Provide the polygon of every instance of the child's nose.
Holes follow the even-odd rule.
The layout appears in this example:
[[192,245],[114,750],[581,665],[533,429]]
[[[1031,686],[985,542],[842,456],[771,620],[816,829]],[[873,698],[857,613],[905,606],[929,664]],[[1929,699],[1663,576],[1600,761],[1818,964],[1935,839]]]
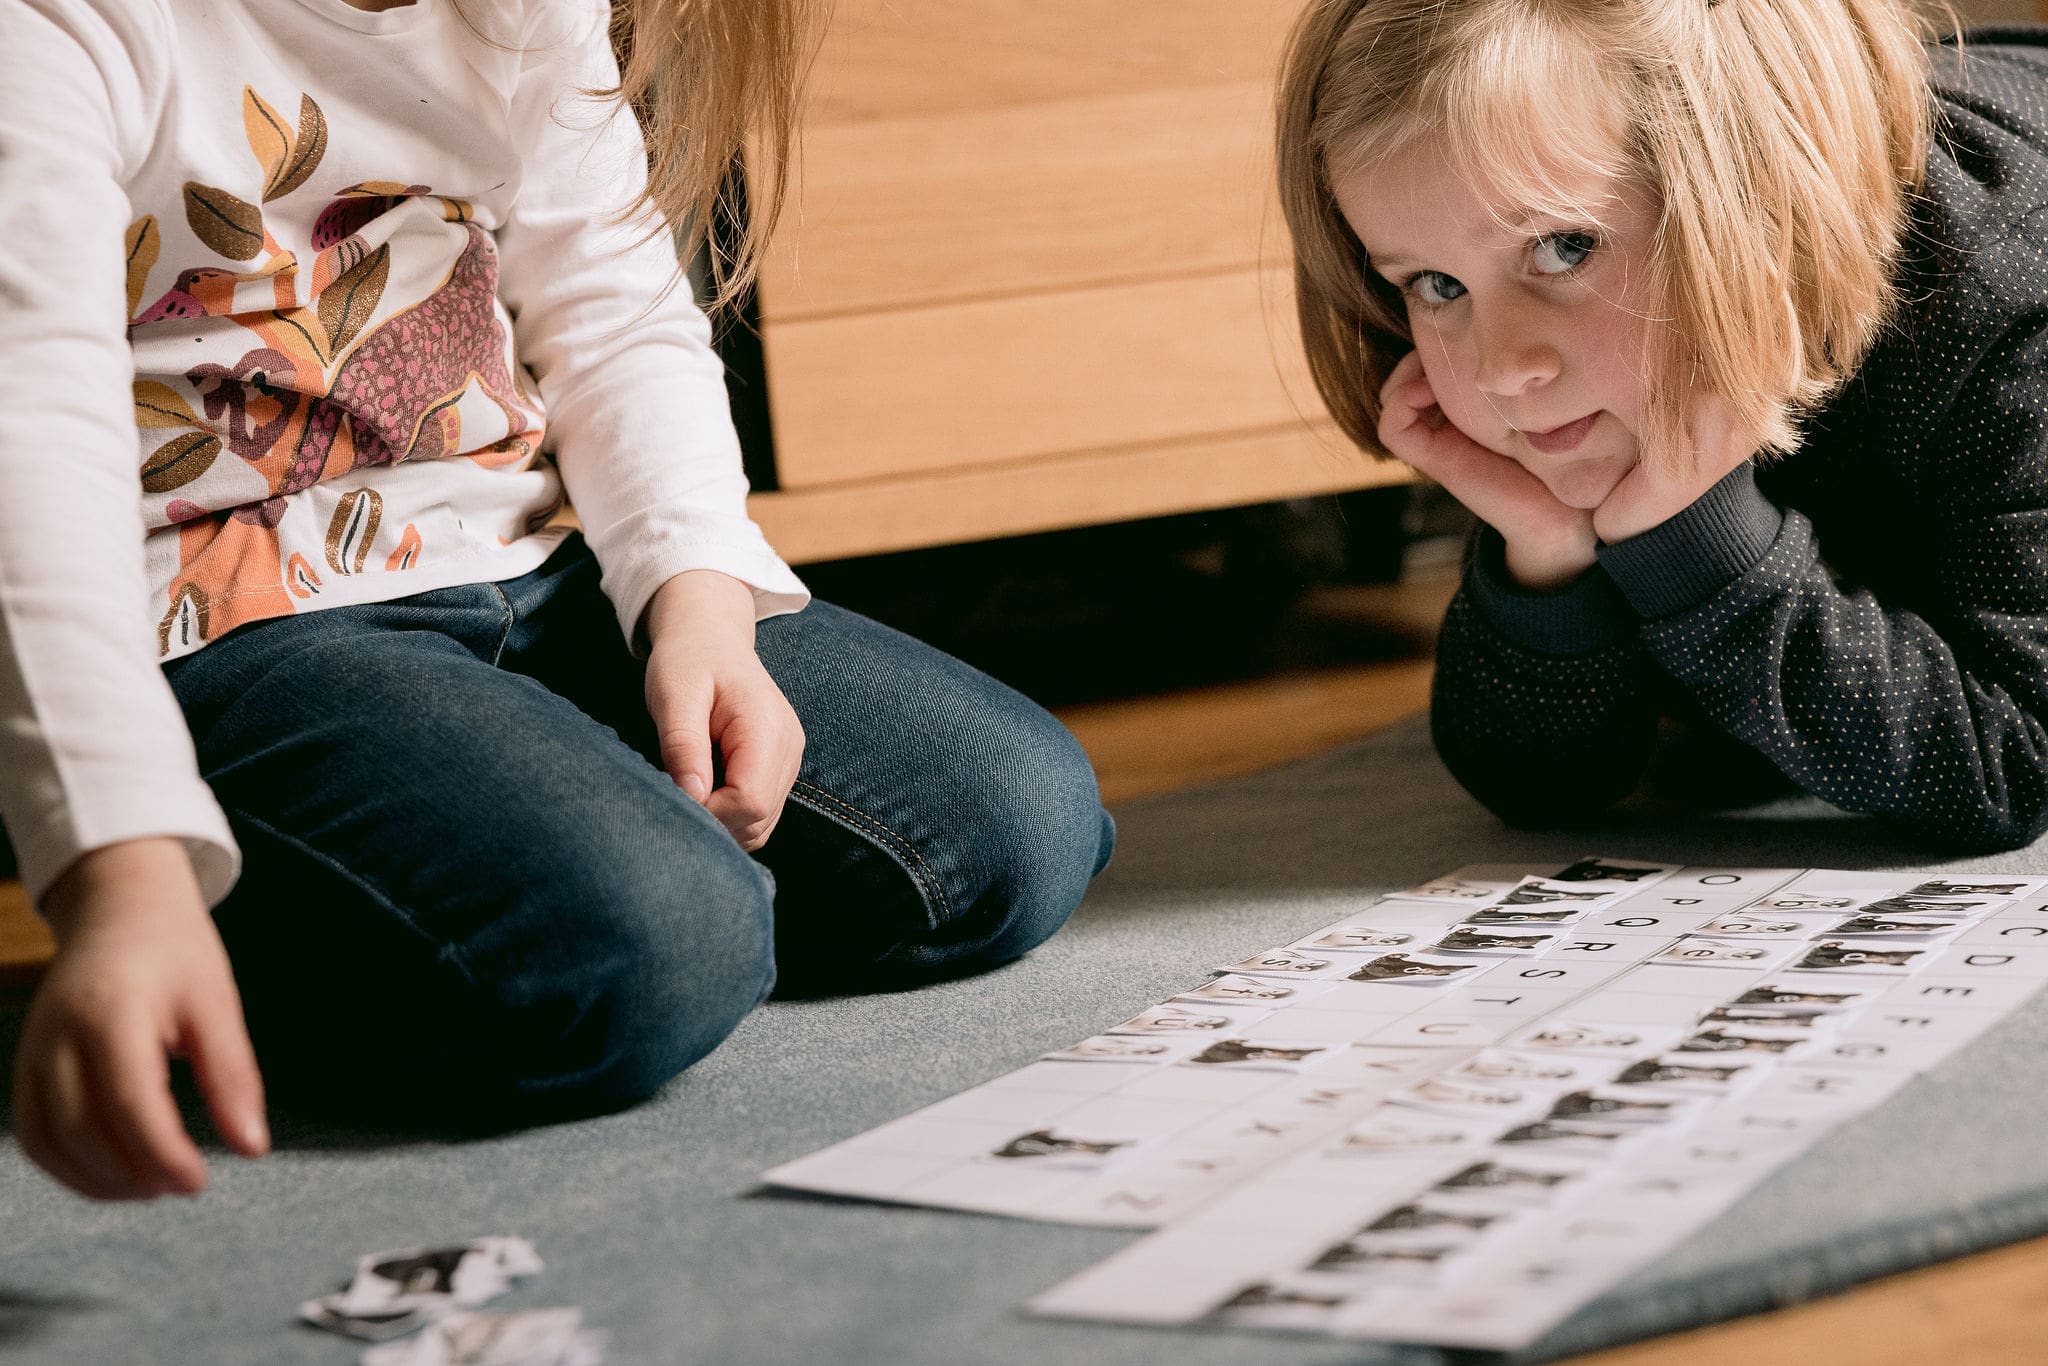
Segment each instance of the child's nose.
[[1476,384],[1484,393],[1511,399],[1556,377],[1562,360],[1556,347],[1543,339],[1532,320],[1511,309],[1497,308],[1489,310],[1475,309],[1473,318],[1474,368]]

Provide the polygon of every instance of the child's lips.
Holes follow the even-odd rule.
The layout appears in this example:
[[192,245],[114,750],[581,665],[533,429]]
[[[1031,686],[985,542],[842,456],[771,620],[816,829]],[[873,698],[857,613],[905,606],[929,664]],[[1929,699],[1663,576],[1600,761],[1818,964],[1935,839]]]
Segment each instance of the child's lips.
[[1543,432],[1521,431],[1520,435],[1534,448],[1546,454],[1562,454],[1570,451],[1581,443],[1599,415],[1597,411],[1577,420]]

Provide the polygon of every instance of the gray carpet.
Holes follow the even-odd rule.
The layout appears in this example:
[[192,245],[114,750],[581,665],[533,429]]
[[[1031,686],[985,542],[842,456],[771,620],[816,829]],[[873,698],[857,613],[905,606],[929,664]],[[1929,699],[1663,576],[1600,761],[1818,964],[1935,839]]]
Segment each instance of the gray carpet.
[[[1726,865],[2048,870],[2048,848],[1960,862],[1896,843],[1875,825],[1798,802],[1704,821],[1638,815],[1594,831],[1541,835],[1505,830],[1454,787],[1414,722],[1347,750],[1253,778],[1120,807],[1120,851],[1067,931],[1026,961],[987,976],[907,994],[767,1005],[712,1057],[640,1109],[603,1119],[455,1144],[279,1125],[279,1152],[258,1164],[216,1155],[214,1188],[200,1200],[139,1207],[94,1205],[67,1195],[30,1168],[11,1144],[0,1148],[0,1355],[10,1362],[226,1366],[353,1362],[353,1345],[291,1322],[295,1304],[340,1282],[359,1253],[498,1232],[531,1237],[551,1268],[498,1306],[583,1305],[618,1363],[1118,1363],[1437,1363],[1440,1354],[1239,1333],[1197,1333],[1027,1320],[1013,1306],[1126,1244],[1137,1235],[760,1192],[757,1173],[1030,1061],[1200,980],[1208,968],[1332,921],[1362,898],[1477,861],[1565,861],[1584,853]],[[2048,1087],[2010,1084],[2048,1056],[2048,1001],[2038,1001],[1877,1112],[1837,1132],[1675,1253],[1563,1327],[1535,1356],[1571,1353],[1797,1300],[1875,1275],[2048,1230]]]

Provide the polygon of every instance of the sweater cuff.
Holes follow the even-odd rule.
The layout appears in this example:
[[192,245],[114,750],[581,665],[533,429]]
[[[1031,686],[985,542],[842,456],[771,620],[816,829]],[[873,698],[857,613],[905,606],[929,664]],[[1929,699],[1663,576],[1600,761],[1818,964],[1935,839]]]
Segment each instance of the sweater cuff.
[[1496,530],[1482,524],[1474,538],[1465,576],[1466,589],[1485,617],[1513,643],[1535,653],[1553,656],[1583,656],[1632,635],[1637,623],[1628,603],[1598,566],[1588,570],[1560,589],[1536,593],[1516,583],[1505,568],[1505,542]]
[[1661,524],[1625,540],[1597,548],[1599,563],[1635,612],[1644,619],[1662,618],[1694,608],[1749,572],[1766,555],[1782,528],[1785,513],[1757,488],[1753,462],[1744,461],[1688,507]]

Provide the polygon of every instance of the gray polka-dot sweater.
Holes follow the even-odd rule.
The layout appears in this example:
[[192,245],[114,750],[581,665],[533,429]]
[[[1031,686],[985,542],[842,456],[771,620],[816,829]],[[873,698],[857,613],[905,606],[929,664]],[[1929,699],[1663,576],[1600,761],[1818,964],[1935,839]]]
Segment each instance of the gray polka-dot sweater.
[[[1500,537],[1482,528],[1441,631],[1431,725],[1443,761],[1468,790],[1510,822],[1548,825],[1592,814],[1649,788],[1707,793],[1745,769],[1852,810],[1896,819],[1909,834],[1968,849],[2018,847],[2048,829],[2048,29],[2002,28],[1973,33],[1964,58],[1936,49],[1936,127],[1925,194],[1914,206],[1897,319],[1847,386],[1809,422],[1804,444],[1788,458],[1738,469],[1666,524],[1599,550],[1598,565],[1562,591],[1530,594],[1506,576]],[[1690,770],[1669,760],[1676,747],[1691,756]]]

